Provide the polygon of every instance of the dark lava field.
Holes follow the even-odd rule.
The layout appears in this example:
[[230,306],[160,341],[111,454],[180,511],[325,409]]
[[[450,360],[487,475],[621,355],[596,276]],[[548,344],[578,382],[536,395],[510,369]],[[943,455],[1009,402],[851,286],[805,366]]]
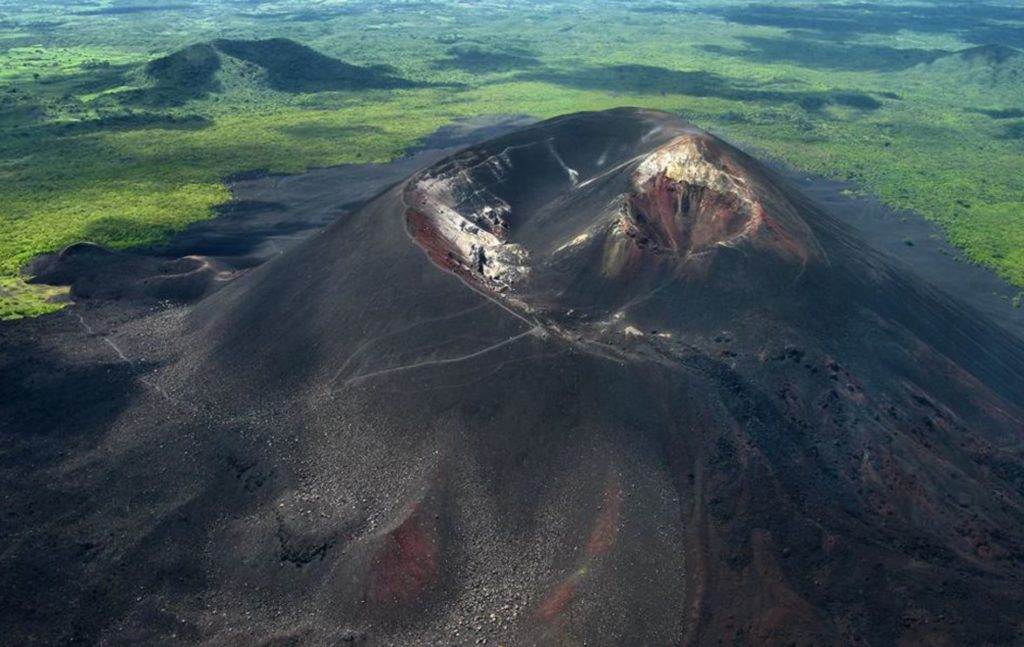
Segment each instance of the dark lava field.
[[665,113],[620,108],[495,129],[497,136],[460,150],[425,150],[393,166],[342,168],[236,187],[240,200],[164,248],[125,253],[82,244],[36,263],[40,280],[73,285],[76,304],[53,316],[0,326],[0,618],[5,644],[338,646],[1019,645],[1024,638],[1024,340],[908,270],[774,170],[702,130]]

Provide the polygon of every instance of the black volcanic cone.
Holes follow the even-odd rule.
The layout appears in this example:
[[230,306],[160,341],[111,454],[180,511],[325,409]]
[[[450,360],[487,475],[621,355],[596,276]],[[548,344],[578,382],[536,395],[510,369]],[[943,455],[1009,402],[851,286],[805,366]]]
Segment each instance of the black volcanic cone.
[[[917,645],[1016,644],[1024,623],[1024,352],[1020,343],[874,251],[755,160],[668,114],[617,109],[553,119],[462,152],[395,186],[357,213],[203,301],[187,319],[163,321],[167,330],[187,329],[178,355],[150,373],[95,452],[80,460],[105,469],[66,486],[78,497],[101,491],[108,500],[78,508],[57,523],[70,537],[117,531],[68,582],[50,584],[80,602],[66,613],[87,638],[279,645]],[[21,557],[7,560],[28,577],[37,562]]]

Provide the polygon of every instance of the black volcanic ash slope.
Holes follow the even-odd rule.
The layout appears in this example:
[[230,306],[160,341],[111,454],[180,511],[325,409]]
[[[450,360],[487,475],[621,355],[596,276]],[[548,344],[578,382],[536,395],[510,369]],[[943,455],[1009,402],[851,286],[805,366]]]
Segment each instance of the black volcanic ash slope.
[[[750,157],[672,116],[632,109],[553,119],[465,151],[419,173],[300,246],[202,301],[185,320],[167,315],[117,338],[138,347],[156,325],[166,338],[185,328],[177,350],[136,369],[146,379],[126,401],[107,399],[101,443],[50,468],[44,522],[27,523],[3,559],[4,624],[29,637],[71,626],[86,640],[329,645],[852,645],[1015,644],[1024,620],[1024,356],[1020,343],[883,258]],[[13,577],[45,582],[45,589],[12,596]],[[86,430],[97,428],[98,403],[77,406]],[[46,560],[29,548],[48,543],[63,547]]]

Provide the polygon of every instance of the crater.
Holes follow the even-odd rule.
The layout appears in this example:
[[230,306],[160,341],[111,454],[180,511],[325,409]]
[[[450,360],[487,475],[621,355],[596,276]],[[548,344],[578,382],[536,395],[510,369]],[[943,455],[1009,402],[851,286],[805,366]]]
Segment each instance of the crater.
[[587,300],[597,291],[609,296],[627,292],[624,282],[682,273],[693,274],[713,261],[714,252],[727,248],[768,253],[775,259],[801,266],[824,257],[815,236],[793,204],[745,155],[705,132],[678,121],[637,132],[599,148],[588,148],[583,128],[569,134],[529,128],[515,141],[501,141],[501,147],[468,149],[413,177],[405,191],[407,231],[426,252],[434,263],[476,286],[538,311],[565,311],[583,304],[568,303],[566,297],[587,283]]

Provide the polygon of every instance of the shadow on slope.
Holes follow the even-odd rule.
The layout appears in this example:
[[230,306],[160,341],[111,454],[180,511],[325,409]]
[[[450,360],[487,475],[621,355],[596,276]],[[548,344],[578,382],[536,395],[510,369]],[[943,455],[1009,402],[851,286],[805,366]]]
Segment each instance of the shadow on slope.
[[516,77],[521,80],[546,82],[573,88],[617,92],[680,94],[697,97],[713,97],[739,101],[771,103],[796,103],[809,110],[818,110],[831,105],[837,105],[873,111],[883,104],[868,93],[836,90],[824,92],[769,90],[757,85],[746,85],[716,74],[702,71],[685,71],[650,65],[625,64],[619,65],[586,67],[576,70],[546,70],[524,73]]
[[495,50],[473,45],[461,45],[450,47],[447,51],[447,56],[433,64],[436,69],[445,70],[453,69],[478,74],[497,72],[507,72],[540,66],[542,62],[527,51],[517,48],[511,48],[507,50]]
[[746,37],[740,39],[747,45],[743,48],[708,45],[703,48],[711,53],[739,58],[759,63],[791,63],[810,68],[862,71],[896,71],[906,69],[922,63],[930,62],[948,53],[944,50],[906,49],[881,46],[831,42],[810,38],[797,38],[792,36],[788,38]]
[[848,4],[815,4],[804,6],[776,6],[768,4],[753,4],[713,8],[707,12],[739,24],[806,30],[825,35],[835,35],[847,38],[863,34],[894,34],[904,30],[929,33],[950,33],[959,34],[968,41],[980,43],[995,42],[1007,44],[1019,43],[1024,37],[1021,12],[1018,8],[985,3],[961,2],[936,2],[925,4],[885,4],[874,1]]

